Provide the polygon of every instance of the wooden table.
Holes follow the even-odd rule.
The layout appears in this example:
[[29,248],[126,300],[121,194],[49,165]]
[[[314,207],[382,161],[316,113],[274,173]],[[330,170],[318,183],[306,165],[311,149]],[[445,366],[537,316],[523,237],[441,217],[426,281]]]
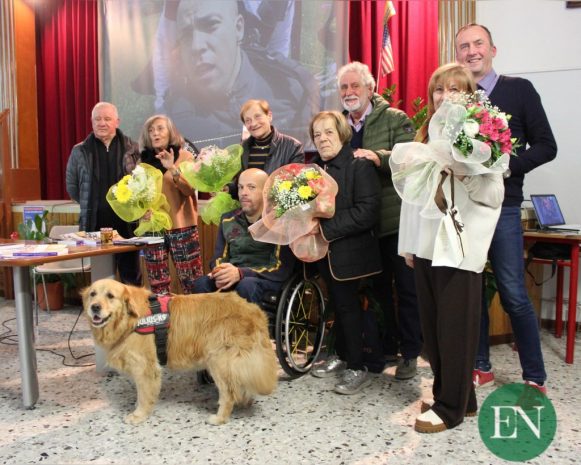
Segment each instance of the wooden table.
[[[24,407],[33,409],[39,397],[39,389],[37,373],[37,362],[34,344],[33,315],[30,268],[46,263],[87,257],[91,257],[91,281],[107,277],[114,278],[115,274],[115,262],[112,255],[119,253],[139,250],[143,248],[131,245],[103,245],[101,246],[81,246],[69,247],[69,253],[64,255],[44,257],[30,257],[14,259],[0,259],[0,267],[12,267],[18,341],[19,357],[21,372],[22,398]],[[105,371],[105,355],[101,348],[95,346],[97,372]],[[10,242],[5,240],[0,240],[2,242]]]
[[[569,297],[567,321],[567,337],[565,363],[572,364],[574,360],[574,348],[576,332],[576,311],[577,301],[579,256],[581,241],[581,235],[577,234],[559,233],[553,233],[525,231],[524,236],[525,241],[530,242],[539,242],[563,244],[569,245],[570,249],[570,256],[569,260],[557,260],[557,267],[556,313],[555,336],[562,337],[563,315],[563,267],[570,267],[569,288]],[[534,260],[543,263],[551,263],[551,260]]]

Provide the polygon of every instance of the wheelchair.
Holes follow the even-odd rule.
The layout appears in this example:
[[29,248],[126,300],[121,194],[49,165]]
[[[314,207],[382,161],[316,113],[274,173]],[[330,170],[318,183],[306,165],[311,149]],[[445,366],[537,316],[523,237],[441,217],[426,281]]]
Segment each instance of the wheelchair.
[[314,278],[306,276],[301,266],[284,284],[278,293],[266,293],[260,306],[269,316],[271,333],[276,345],[276,353],[281,367],[290,378],[297,378],[309,372],[320,353],[323,343],[325,328],[325,300],[322,289]]

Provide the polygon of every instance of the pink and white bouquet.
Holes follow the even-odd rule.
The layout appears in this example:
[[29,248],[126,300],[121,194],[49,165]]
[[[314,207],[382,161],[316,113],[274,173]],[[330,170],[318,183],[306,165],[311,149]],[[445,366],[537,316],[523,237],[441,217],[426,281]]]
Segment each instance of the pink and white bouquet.
[[314,164],[288,164],[274,171],[269,177],[265,184],[263,192],[264,204],[262,218],[249,228],[254,240],[282,245],[289,245],[296,257],[304,261],[309,262],[318,260],[326,255],[328,248],[328,242],[324,240],[320,234],[309,234],[318,224],[318,218],[331,218],[335,212],[335,197],[338,191],[337,182],[320,167]]
[[449,173],[459,177],[488,176],[502,186],[502,174],[508,169],[509,159],[516,147],[508,125],[509,116],[493,106],[481,90],[473,94],[457,93],[442,103],[430,120],[428,128],[428,143],[416,142],[397,144],[393,148],[389,161],[394,187],[404,202],[403,211],[418,210],[419,216],[428,219],[440,220],[435,240],[432,261],[435,266],[458,266],[467,254],[465,249],[467,232],[462,224],[462,213],[463,205],[455,204],[453,183],[444,191],[443,185]]
[[458,93],[442,103],[429,122],[427,144],[416,142],[397,144],[392,151],[389,162],[395,189],[403,200],[412,204],[424,206],[423,215],[439,214],[433,202],[435,192],[443,170],[448,169],[457,175],[470,176],[489,174],[501,174],[507,170],[510,156],[514,154],[516,140],[512,138],[508,123],[510,117],[493,106],[481,90],[473,94]]
[[[516,138],[511,138],[511,131],[508,125],[510,116],[493,106],[483,91],[478,91],[473,94],[469,94],[461,92],[456,94],[451,98],[450,103],[464,107],[466,113],[456,120],[449,117],[441,118],[442,114],[434,117],[438,123],[444,124],[444,130],[449,133],[452,138],[457,131],[453,145],[461,154],[468,158],[476,152],[487,154],[486,149],[482,150],[480,144],[484,144],[490,148],[490,157],[482,162],[487,167],[491,167],[505,155],[515,155],[514,150],[516,146]],[[458,132],[458,126],[461,122],[461,128]]]

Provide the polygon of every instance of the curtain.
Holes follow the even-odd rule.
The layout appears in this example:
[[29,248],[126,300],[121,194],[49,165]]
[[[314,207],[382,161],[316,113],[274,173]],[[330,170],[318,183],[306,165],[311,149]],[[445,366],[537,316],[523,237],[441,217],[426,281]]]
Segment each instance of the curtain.
[[[39,130],[40,167],[43,174],[41,190],[44,199],[63,199],[68,197],[65,187],[65,172],[67,159],[73,146],[84,139],[91,132],[90,112],[95,103],[99,101],[98,56],[98,2],[79,0],[46,0],[35,3],[37,31],[37,75]],[[379,79],[379,91],[394,83],[398,85],[394,102],[403,101],[397,106],[411,115],[411,101],[419,96],[425,99],[429,76],[438,65],[438,0],[425,0],[421,1],[393,1],[397,13],[389,22],[395,65],[395,71]],[[383,29],[383,18],[385,1],[349,1],[349,50],[350,60],[359,60],[369,65],[373,74],[377,76]]]
[[419,96],[426,100],[429,77],[438,66],[438,0],[410,1],[393,1],[397,13],[388,21],[395,65],[395,71],[378,79],[379,61],[382,43],[385,1],[375,1],[365,0],[349,2],[349,51],[350,61],[360,61],[368,65],[373,75],[379,83],[379,92],[395,83],[397,87],[394,99],[395,106],[405,111],[408,115],[412,115],[412,101]]
[[442,65],[455,60],[455,34],[461,27],[467,24],[474,23],[476,19],[476,0],[458,0],[451,2],[448,0],[439,0],[439,60]]
[[62,0],[46,0],[42,2],[36,2],[37,54],[37,74],[40,168],[43,175],[41,190],[43,199],[63,199],[68,198],[65,187],[65,171],[67,161],[73,146],[84,139],[92,129],[90,115],[93,106],[99,101],[97,12],[98,2],[94,1]]

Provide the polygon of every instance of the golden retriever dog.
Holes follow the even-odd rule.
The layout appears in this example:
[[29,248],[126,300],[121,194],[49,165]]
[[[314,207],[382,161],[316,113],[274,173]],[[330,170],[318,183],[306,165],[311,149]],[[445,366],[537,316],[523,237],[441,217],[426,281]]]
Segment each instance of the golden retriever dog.
[[[219,425],[227,422],[235,405],[250,406],[255,395],[267,395],[272,393],[276,387],[278,378],[278,366],[269,337],[266,315],[259,307],[246,301],[233,292],[190,295],[175,295],[170,302],[170,322],[167,347],[168,367],[177,370],[208,370],[219,391],[219,407],[217,413],[206,420],[210,424]],[[108,365],[128,375],[135,383],[137,390],[136,409],[125,418],[126,423],[136,425],[147,419],[157,402],[161,386],[161,369],[157,358],[154,333],[145,335],[134,332],[139,319],[148,314],[148,290],[123,284],[111,279],[101,279],[82,291],[84,310],[91,326],[95,342],[106,350]]]

